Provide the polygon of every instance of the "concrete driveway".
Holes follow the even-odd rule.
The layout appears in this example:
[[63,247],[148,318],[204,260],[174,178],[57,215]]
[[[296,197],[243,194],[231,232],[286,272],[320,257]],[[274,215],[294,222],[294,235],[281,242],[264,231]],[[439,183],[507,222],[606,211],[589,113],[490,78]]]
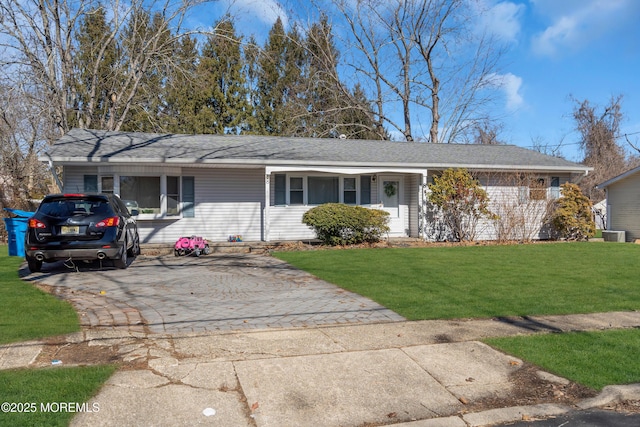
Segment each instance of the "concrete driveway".
[[22,271],[25,280],[55,287],[52,291],[62,297],[71,301],[79,312],[84,326],[109,328],[126,328],[134,332],[169,333],[279,328],[400,321],[404,318],[368,299],[336,287],[270,256],[250,254],[217,254],[199,257],[140,256],[125,270],[94,264],[61,262],[43,265],[43,272],[31,274],[26,270]]

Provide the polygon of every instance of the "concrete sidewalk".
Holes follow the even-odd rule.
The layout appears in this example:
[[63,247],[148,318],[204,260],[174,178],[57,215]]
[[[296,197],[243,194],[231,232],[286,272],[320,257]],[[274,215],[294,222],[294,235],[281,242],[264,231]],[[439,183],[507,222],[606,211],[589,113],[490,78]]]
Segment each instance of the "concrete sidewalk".
[[[390,323],[234,332],[175,334],[147,334],[121,330],[88,330],[64,337],[58,346],[86,345],[107,351],[116,349],[123,365],[90,403],[96,403],[100,410],[76,414],[72,426],[152,425],[157,426],[196,425],[245,426],[328,426],[405,425],[413,427],[440,426],[478,426],[561,414],[572,410],[602,406],[618,400],[640,400],[640,384],[606,389],[600,395],[574,403],[548,399],[525,406],[503,407],[518,390],[518,373],[527,368],[522,361],[499,352],[477,341],[483,338],[545,332],[640,327],[640,312],[619,312],[588,315],[550,316],[496,320],[396,322]],[[21,343],[0,348],[0,367],[35,366],[43,362],[36,356],[46,347],[41,343]],[[539,382],[561,389],[566,380],[541,372]]]

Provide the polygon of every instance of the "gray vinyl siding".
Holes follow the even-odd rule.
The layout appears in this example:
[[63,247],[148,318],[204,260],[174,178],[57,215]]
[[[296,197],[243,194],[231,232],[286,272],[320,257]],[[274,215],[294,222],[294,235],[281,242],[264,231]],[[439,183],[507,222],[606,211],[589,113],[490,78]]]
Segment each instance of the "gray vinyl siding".
[[623,180],[611,184],[607,189],[607,213],[609,216],[609,226],[611,231],[625,231],[625,237],[626,241],[633,241],[640,238],[640,173],[636,173]]
[[570,182],[570,176],[561,174],[531,174],[532,177],[544,178],[547,186],[547,200],[531,200],[528,196],[525,201],[520,200],[519,187],[517,174],[497,173],[490,174],[480,174],[479,178],[489,197],[489,210],[500,218],[499,220],[483,220],[478,223],[476,240],[541,240],[550,238],[549,228],[545,223],[548,204],[553,200],[554,190],[549,186],[553,177],[558,177],[560,185]]
[[296,206],[271,206],[269,210],[270,222],[269,241],[305,240],[315,239],[315,234],[312,229],[302,222],[302,218],[303,214],[314,206],[294,205]]
[[246,241],[260,241],[262,236],[262,211],[264,196],[263,171],[258,169],[225,169],[183,168],[182,176],[195,176],[195,216],[191,218],[183,218],[175,220],[138,221],[141,240],[146,243],[160,243],[175,242],[180,236],[193,235],[200,235],[213,242],[227,241],[229,237],[239,235]]
[[68,166],[64,168],[63,180],[63,193],[78,193],[86,191],[84,187],[84,175],[97,175],[97,168],[93,167],[74,167]]

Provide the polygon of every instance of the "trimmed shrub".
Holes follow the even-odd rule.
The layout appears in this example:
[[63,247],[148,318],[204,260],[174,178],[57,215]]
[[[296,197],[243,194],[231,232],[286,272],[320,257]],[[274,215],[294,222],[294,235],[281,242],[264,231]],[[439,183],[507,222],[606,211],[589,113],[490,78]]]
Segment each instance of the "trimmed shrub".
[[303,215],[302,222],[312,228],[316,234],[317,238],[325,244],[332,245],[341,245],[356,244],[366,242],[376,242],[380,240],[383,234],[388,232],[389,213],[384,211],[335,203],[328,203],[312,208]]

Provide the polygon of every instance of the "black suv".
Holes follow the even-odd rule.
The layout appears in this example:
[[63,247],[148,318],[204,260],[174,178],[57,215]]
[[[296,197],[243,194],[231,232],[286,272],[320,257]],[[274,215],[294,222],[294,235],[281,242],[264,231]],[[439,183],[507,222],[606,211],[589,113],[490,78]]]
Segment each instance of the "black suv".
[[128,258],[137,256],[140,252],[139,237],[135,218],[137,210],[130,212],[123,202],[117,196],[110,194],[57,194],[45,196],[33,217],[29,218],[25,244],[26,259],[31,273],[41,271],[42,263],[63,260],[95,260],[112,259],[117,268],[127,268]]

